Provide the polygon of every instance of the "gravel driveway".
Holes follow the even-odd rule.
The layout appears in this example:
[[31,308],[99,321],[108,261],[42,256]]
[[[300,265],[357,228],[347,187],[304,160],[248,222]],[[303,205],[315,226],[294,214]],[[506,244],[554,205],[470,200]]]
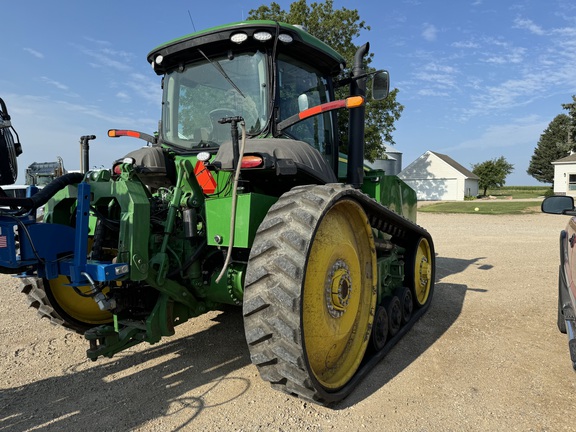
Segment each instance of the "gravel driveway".
[[91,362],[84,357],[87,345],[83,338],[38,318],[26,304],[25,296],[17,292],[17,280],[0,274],[0,431],[48,430],[67,431],[160,431],[169,430],[238,431],[350,431],[373,430],[400,431],[576,431],[576,377],[569,360],[566,336],[556,330],[558,235],[568,218],[539,214],[508,216],[419,214],[419,223],[432,233],[438,254],[436,292],[431,309],[346,400],[331,408],[322,407],[278,393],[260,379],[254,366],[250,364],[239,313],[207,314],[177,328],[177,335],[153,346],[142,344],[113,358]]

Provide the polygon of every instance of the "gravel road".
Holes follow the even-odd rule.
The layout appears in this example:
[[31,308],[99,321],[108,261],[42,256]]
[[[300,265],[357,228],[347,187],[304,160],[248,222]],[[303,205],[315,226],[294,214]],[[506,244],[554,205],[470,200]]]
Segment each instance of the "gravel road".
[[141,345],[113,358],[91,362],[85,358],[86,342],[81,337],[40,319],[27,305],[15,279],[0,274],[0,431],[56,430],[61,431],[150,431],[185,430],[220,431],[351,431],[374,430],[399,431],[576,431],[576,376],[569,361],[566,336],[556,330],[558,235],[568,218],[539,214],[508,216],[419,214],[419,224],[431,231],[437,251],[437,278],[435,295],[431,309],[346,400],[328,409],[276,392],[259,378],[256,368],[250,364],[239,312],[210,313],[177,328],[177,335],[153,346]]

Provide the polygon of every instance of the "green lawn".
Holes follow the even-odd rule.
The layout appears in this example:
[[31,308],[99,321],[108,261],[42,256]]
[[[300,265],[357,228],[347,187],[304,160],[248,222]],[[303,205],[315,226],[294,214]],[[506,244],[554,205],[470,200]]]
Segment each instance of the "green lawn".
[[419,212],[454,213],[464,213],[487,214],[499,215],[504,214],[517,214],[536,213],[540,212],[540,202],[536,201],[529,202],[497,200],[478,200],[474,201],[452,202],[444,202],[426,205],[419,208]]

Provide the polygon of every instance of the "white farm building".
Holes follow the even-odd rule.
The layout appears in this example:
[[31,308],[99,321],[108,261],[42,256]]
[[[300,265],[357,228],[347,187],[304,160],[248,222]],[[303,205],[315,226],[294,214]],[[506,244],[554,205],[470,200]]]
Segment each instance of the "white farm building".
[[576,153],[552,162],[554,166],[554,179],[553,190],[555,195],[569,195],[575,197],[576,195]]
[[469,170],[464,167],[446,155],[430,151],[427,151],[404,169],[397,175],[416,191],[418,200],[426,201],[445,200],[463,200],[467,196],[478,196],[478,184],[479,178]]

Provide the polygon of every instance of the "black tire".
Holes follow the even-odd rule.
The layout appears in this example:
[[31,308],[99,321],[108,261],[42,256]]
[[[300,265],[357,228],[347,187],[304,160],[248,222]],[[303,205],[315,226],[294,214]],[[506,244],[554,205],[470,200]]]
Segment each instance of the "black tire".
[[17,154],[13,137],[9,129],[8,128],[0,129],[0,185],[11,185],[15,183],[18,176],[17,158]]
[[400,300],[395,294],[394,296],[387,298],[384,303],[384,306],[386,309],[389,320],[389,333],[391,337],[395,336],[403,325],[403,319],[402,308]]
[[389,318],[386,310],[387,309],[379,305],[376,310],[372,332],[371,340],[372,344],[372,348],[376,351],[379,351],[384,348],[385,344],[386,344],[389,330]]
[[399,298],[401,307],[402,315],[402,323],[405,324],[409,322],[412,317],[414,306],[412,292],[409,288],[403,287],[396,290],[395,295]]
[[[277,203],[272,206],[258,230],[251,251],[246,274],[243,310],[245,333],[252,361],[257,367],[262,378],[270,382],[278,390],[320,403],[334,402],[345,396],[343,392],[357,370],[369,343],[376,302],[376,261],[371,228],[363,210],[354,200],[346,197],[351,188],[340,185],[298,187],[281,196]],[[335,242],[328,248],[322,242],[328,227],[337,227],[332,236],[336,242],[347,236],[355,238],[363,247],[338,248]],[[337,323],[349,322],[349,327],[338,333],[339,339],[324,328]],[[322,344],[333,344],[334,349],[322,350]],[[319,284],[310,282],[309,278],[318,278],[325,282]],[[325,254],[332,265],[323,266]],[[351,216],[345,219],[340,212],[349,211]],[[316,316],[316,310],[321,306],[324,313]],[[354,318],[338,320],[339,315]],[[312,318],[317,318],[318,325],[312,325]]]

